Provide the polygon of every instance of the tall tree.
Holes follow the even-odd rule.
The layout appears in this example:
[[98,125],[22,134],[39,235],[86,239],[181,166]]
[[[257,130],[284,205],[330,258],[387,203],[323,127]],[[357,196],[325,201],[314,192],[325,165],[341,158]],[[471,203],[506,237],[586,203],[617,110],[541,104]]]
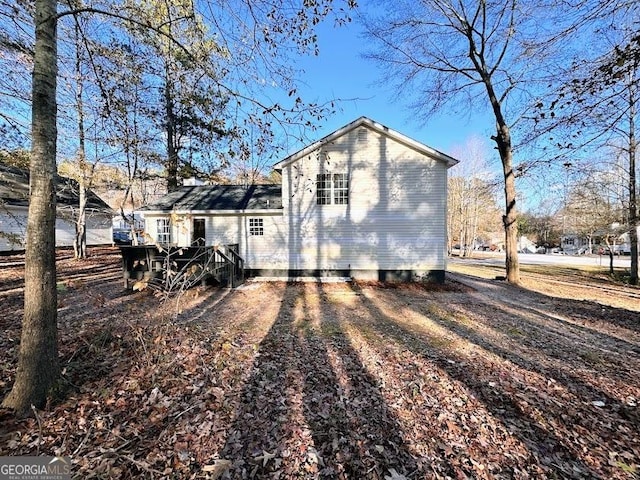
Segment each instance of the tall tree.
[[44,405],[48,391],[59,375],[59,365],[57,343],[57,302],[55,252],[55,233],[56,199],[54,180],[56,168],[57,133],[56,123],[57,113],[56,91],[57,81],[57,33],[56,0],[35,0],[35,38],[34,65],[32,81],[32,145],[30,169],[30,192],[25,255],[25,276],[24,311],[17,374],[12,389],[3,402],[3,406],[21,412],[28,410],[32,404],[39,408]]
[[[23,325],[17,373],[11,392],[3,401],[3,405],[21,412],[29,409],[31,405],[42,406],[46,401],[47,392],[57,377],[59,371],[56,328],[57,310],[55,256],[55,226],[56,203],[54,185],[57,145],[57,104],[56,100],[57,72],[57,46],[56,29],[58,20],[65,15],[95,14],[127,21],[163,34],[162,25],[147,23],[133,18],[125,19],[118,6],[108,5],[110,9],[82,6],[58,13],[56,0],[36,0],[33,20],[35,25],[34,63],[32,85],[31,181],[25,266],[25,301]],[[300,5],[290,0],[277,2],[248,0],[244,2],[231,2],[230,6],[223,2],[203,2],[197,5],[218,14],[226,5],[228,18],[254,18],[254,33],[261,32],[261,36],[270,41],[269,48],[276,55],[281,45],[279,41],[306,49],[316,44],[313,26],[333,12],[332,0],[318,0]],[[293,119],[310,111],[304,109],[301,101],[296,101],[291,110],[273,106],[264,111],[264,115],[272,119],[279,112],[292,112]],[[238,99],[264,108],[266,102],[258,97],[250,98],[248,91],[241,92],[226,86],[226,90]],[[232,36],[240,44],[248,39],[234,31]],[[189,50],[176,39],[171,39],[190,57]],[[256,12],[262,12],[260,19],[264,24],[258,25]],[[266,131],[271,125],[266,121],[261,123]],[[214,25],[217,17],[214,13],[209,19]],[[348,6],[353,7],[353,0],[345,0]],[[234,15],[244,6],[245,11]],[[9,6],[5,1],[0,6]],[[268,137],[273,133],[263,132]]]
[[[638,235],[639,221],[637,194],[637,148],[638,103],[640,95],[640,36],[636,29],[626,26],[621,19],[637,18],[640,13],[640,7],[637,3],[618,6],[613,12],[612,19],[596,23],[595,32],[606,30],[607,38],[605,43],[606,51],[591,57],[577,59],[571,64],[572,72],[567,74],[568,81],[547,100],[538,102],[537,130],[554,139],[554,143],[561,155],[577,156],[590,152],[620,150],[626,157],[626,169],[627,214],[625,223],[629,231],[631,250],[630,283],[638,284],[638,260],[639,254]],[[601,165],[597,164],[589,167],[599,171]],[[591,153],[591,159],[603,156]]]
[[463,160],[451,171],[448,183],[448,207],[449,251],[454,241],[460,245],[460,255],[467,257],[472,255],[475,242],[479,236],[486,238],[500,229],[494,220],[500,217],[499,210],[494,198],[497,182],[492,178],[486,158],[484,141],[478,137],[471,137],[462,148],[454,148],[454,156]]
[[84,57],[84,49],[82,43],[83,35],[79,18],[74,16],[73,34],[75,58],[73,64],[76,90],[75,95],[75,104],[77,116],[78,147],[77,154],[77,162],[78,172],[75,177],[78,182],[78,208],[75,220],[75,234],[73,243],[75,259],[86,259],[86,219],[87,191],[90,186],[95,164],[90,164],[87,160],[84,91],[84,84],[85,80],[83,71]]
[[366,19],[368,35],[375,41],[376,49],[367,56],[386,67],[387,79],[397,84],[401,93],[415,99],[413,107],[425,116],[442,107],[459,102],[480,105],[489,109],[495,122],[495,132],[491,137],[498,151],[502,166],[504,201],[503,227],[505,232],[506,274],[509,283],[520,283],[517,247],[516,169],[511,128],[520,114],[506,106],[522,106],[518,97],[526,90],[525,83],[532,80],[533,61],[542,51],[532,39],[541,32],[536,26],[535,9],[541,6],[512,0],[502,1],[480,0],[426,0],[418,2],[403,0],[392,5],[381,1],[381,16]]
[[186,166],[193,170],[193,155],[197,155],[196,164],[202,167],[202,158],[220,136],[228,134],[225,124],[227,95],[223,95],[217,84],[224,80],[218,64],[228,52],[223,51],[210,36],[201,16],[196,10],[193,2],[186,0],[170,2],[156,0],[143,2],[130,2],[128,9],[130,17],[160,26],[158,30],[141,29],[137,24],[128,24],[128,28],[139,41],[146,46],[148,58],[155,58],[156,62],[148,62],[147,73],[155,76],[159,84],[157,101],[149,109],[149,117],[161,127],[165,141],[165,166],[168,190],[177,189],[182,166]]

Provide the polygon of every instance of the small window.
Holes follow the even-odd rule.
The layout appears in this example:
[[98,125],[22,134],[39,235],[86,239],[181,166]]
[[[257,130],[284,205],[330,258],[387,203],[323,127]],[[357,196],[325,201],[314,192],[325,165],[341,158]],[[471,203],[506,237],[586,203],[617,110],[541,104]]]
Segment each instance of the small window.
[[316,190],[317,202],[318,205],[324,205],[331,204],[331,174],[317,174]]
[[170,219],[166,218],[157,219],[157,243],[167,245],[171,243],[171,228]]
[[249,234],[252,236],[264,236],[264,226],[262,218],[249,218]]

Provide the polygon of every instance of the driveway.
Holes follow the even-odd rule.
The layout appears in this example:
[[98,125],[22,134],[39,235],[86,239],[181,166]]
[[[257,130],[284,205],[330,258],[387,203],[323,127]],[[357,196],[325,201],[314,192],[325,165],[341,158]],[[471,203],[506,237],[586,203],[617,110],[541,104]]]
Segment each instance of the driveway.
[[[518,258],[521,264],[542,265],[585,266],[602,267],[608,268],[609,264],[609,257],[605,255],[594,255],[588,256],[548,254],[519,254]],[[475,263],[487,265],[504,265],[505,259],[504,253],[482,252],[471,258]],[[630,268],[630,256],[614,256],[614,267],[619,268]],[[455,256],[449,257],[449,262],[453,263],[460,262],[467,262],[471,259],[462,259]]]

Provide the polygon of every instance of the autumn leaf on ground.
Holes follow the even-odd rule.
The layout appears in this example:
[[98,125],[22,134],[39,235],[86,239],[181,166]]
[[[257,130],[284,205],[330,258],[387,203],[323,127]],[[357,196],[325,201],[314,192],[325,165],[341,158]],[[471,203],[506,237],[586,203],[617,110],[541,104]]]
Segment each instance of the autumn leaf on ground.
[[264,450],[263,449],[263,454],[258,456],[254,457],[254,460],[262,460],[263,467],[265,467],[269,461],[270,460],[275,458],[275,453],[273,454],[270,453]]
[[398,473],[394,468],[390,468],[389,471],[390,475],[385,475],[385,480],[407,480],[407,477],[403,475]]
[[228,460],[221,459],[215,460],[213,464],[205,465],[202,470],[206,473],[208,473],[211,480],[216,480],[231,466],[232,462]]

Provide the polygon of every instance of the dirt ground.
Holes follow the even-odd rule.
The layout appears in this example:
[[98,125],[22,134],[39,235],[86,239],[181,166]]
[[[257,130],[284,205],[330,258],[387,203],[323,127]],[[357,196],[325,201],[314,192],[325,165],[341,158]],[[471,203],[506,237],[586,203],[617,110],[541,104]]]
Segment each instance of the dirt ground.
[[[117,249],[95,250],[87,262],[59,259],[59,333],[63,381],[46,409],[29,418],[15,419],[8,411],[0,411],[0,455],[62,455],[71,457],[75,478],[159,478],[378,479],[567,478],[640,479],[640,289],[611,284],[606,277],[565,269],[524,271],[522,289],[493,279],[499,272],[467,263],[456,266],[444,286],[361,283],[248,283],[235,291],[211,288],[192,290],[179,299],[161,299],[148,292],[129,293],[122,288]],[[0,396],[7,394],[14,378],[22,312],[22,265],[19,257],[0,257]]]

